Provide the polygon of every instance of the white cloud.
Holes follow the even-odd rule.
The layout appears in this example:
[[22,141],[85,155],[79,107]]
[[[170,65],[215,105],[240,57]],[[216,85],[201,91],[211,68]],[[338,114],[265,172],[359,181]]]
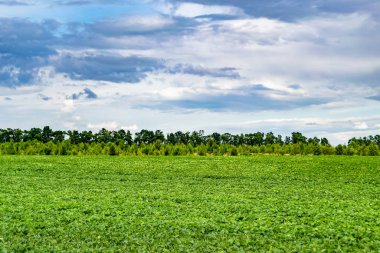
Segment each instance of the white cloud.
[[360,137],[364,137],[372,135],[372,136],[380,134],[378,132],[378,130],[357,130],[355,131],[346,131],[331,133],[326,133],[325,137],[326,136],[330,141],[331,139],[332,144],[336,145],[339,144],[347,144],[349,139],[356,137],[356,138]]
[[191,17],[195,17],[199,16],[216,14],[225,15],[242,15],[243,11],[240,9],[236,7],[231,6],[213,5],[206,5],[194,3],[186,2],[188,3],[182,3],[178,5],[174,13],[175,16]]
[[[379,88],[366,84],[367,75],[380,72],[379,44],[378,23],[371,16],[361,13],[346,15],[314,17],[291,23],[273,19],[248,17],[231,20],[199,20],[190,32],[178,34],[168,32],[165,36],[121,35],[105,37],[104,49],[85,48],[65,50],[77,56],[90,52],[94,54],[100,51],[112,54],[147,56],[165,60],[174,67],[177,63],[216,69],[228,67],[235,67],[243,78],[237,79],[155,71],[147,74],[146,78],[136,84],[71,80],[63,75],[51,72],[40,76],[41,81],[38,86],[10,89],[0,88],[1,96],[12,96],[12,101],[0,100],[0,122],[8,122],[15,127],[29,127],[33,124],[51,124],[56,127],[87,129],[122,129],[137,131],[140,127],[146,129],[160,129],[167,131],[206,129],[206,131],[235,132],[271,131],[284,135],[298,130],[309,136],[327,136],[335,143],[348,141],[349,137],[373,134],[380,125],[380,118],[370,118],[380,110],[380,102],[362,99],[379,92]],[[286,91],[285,98],[271,91],[265,91],[269,96],[281,99],[318,97],[332,99],[328,104],[312,107],[287,110],[263,110],[240,112],[211,112],[207,107],[191,110],[172,108],[168,110],[148,109],[140,106],[150,102],[189,100],[205,95],[224,95],[247,92],[242,87],[263,84],[278,91]],[[174,25],[174,19],[157,15],[153,16],[132,16],[116,20],[117,31],[148,31]],[[242,10],[227,6],[209,6],[191,3],[185,3],[177,6],[165,5],[166,12],[185,17],[214,14],[231,15],[243,15]],[[95,101],[80,101],[66,100],[67,96],[82,91],[84,87],[94,87],[100,98]],[[291,90],[288,85],[300,84],[303,89]],[[53,99],[41,102],[39,92]],[[118,121],[125,118],[125,122]]]
[[73,112],[75,109],[75,104],[74,100],[70,99],[66,99],[68,100],[64,100],[64,105],[61,110],[63,111],[61,112],[68,113]]
[[121,25],[142,27],[148,30],[153,29],[161,28],[163,27],[175,23],[169,18],[168,18],[161,16],[156,15],[154,16],[130,16],[126,18],[119,21]]
[[78,129],[78,128],[75,122],[68,121],[64,121],[66,122],[63,122],[63,126],[67,129],[74,130],[74,129]]
[[174,21],[170,18],[158,15],[142,15],[138,16],[125,16],[113,21],[102,22],[94,24],[93,26],[96,30],[100,30],[105,33],[111,33],[109,32],[120,33],[124,33],[138,31],[145,31],[145,32],[154,30],[159,29],[174,23]]
[[92,123],[87,124],[88,129],[99,130],[103,128],[104,128],[108,130],[114,130],[118,129],[118,125],[119,126],[117,122],[113,121],[114,122],[108,122]]
[[[286,89],[286,86],[292,83],[302,83],[304,95],[339,99],[348,98],[353,101],[358,98],[362,98],[374,93],[374,89],[359,83],[354,79],[360,80],[373,73],[380,70],[380,63],[379,56],[369,51],[364,53],[360,52],[363,45],[374,44],[368,31],[368,36],[361,34],[366,28],[366,22],[374,22],[365,15],[343,15],[336,18],[330,17],[322,17],[295,23],[290,23],[267,19],[253,19],[218,21],[203,24],[197,32],[181,41],[168,44],[166,50],[171,50],[174,61],[201,62],[207,66],[215,67],[230,66],[237,67],[241,75],[246,78],[241,82],[262,83],[274,89]],[[327,23],[336,27],[337,31],[326,30]],[[347,26],[342,32],[339,28],[343,26],[345,21]],[[359,59],[356,54],[362,55]]]
[[123,126],[120,128],[127,131],[131,131],[133,134],[133,132],[137,132],[139,129],[139,127],[135,124],[128,126]]
[[368,126],[366,122],[354,122],[354,127],[355,129],[364,130],[368,129]]

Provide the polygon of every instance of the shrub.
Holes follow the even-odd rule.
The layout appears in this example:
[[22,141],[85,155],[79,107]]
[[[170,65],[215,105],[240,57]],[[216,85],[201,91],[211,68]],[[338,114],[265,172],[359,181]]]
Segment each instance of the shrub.
[[230,155],[233,156],[237,156],[238,154],[237,148],[234,146],[231,148]]
[[115,144],[112,143],[109,148],[109,154],[110,156],[114,156],[118,155]]
[[343,155],[344,149],[343,151],[343,147],[340,143],[335,149],[335,153],[338,155]]
[[314,155],[321,155],[322,153],[322,151],[320,145],[314,145],[313,152]]
[[370,144],[368,147],[368,155],[371,156],[377,156],[378,154],[378,149],[377,145],[373,144]]

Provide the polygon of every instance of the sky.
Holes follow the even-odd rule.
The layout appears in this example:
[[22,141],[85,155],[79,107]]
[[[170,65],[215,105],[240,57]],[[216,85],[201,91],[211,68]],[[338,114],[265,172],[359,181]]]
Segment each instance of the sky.
[[97,131],[102,127],[112,130],[125,129],[134,132],[142,129],[159,130],[166,132],[203,130],[207,133],[217,132],[246,133],[259,131],[285,135],[297,130],[308,136],[327,137],[333,144],[346,143],[351,138],[380,134],[380,15],[380,0],[312,0],[308,1],[290,0],[213,0],[154,0],[0,0],[0,128],[17,128],[26,129],[48,125],[55,129],[67,130],[72,129]]

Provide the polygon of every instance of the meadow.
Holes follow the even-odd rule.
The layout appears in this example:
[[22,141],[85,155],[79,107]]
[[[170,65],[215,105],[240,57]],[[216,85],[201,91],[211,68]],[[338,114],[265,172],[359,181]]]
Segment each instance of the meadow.
[[0,156],[0,251],[5,252],[380,252],[380,157],[311,156],[183,157],[170,157],[48,156]]

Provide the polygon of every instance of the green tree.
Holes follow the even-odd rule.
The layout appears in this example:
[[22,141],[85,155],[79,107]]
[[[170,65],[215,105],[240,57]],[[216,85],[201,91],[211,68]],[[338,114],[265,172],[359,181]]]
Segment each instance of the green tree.
[[271,145],[275,143],[276,142],[276,138],[274,134],[271,132],[270,132],[266,134],[265,137],[265,144],[268,145],[268,144]]
[[49,126],[45,126],[42,131],[42,142],[47,143],[53,140],[53,131]]
[[337,155],[343,155],[344,154],[344,150],[342,145],[340,144],[336,146],[335,151]]
[[302,143],[306,143],[306,137],[301,134],[303,133],[297,132],[293,132],[292,134],[291,141],[293,144]]
[[65,134],[67,134],[63,131],[54,131],[52,135],[53,135],[53,142],[55,143],[59,143],[64,141],[65,139]]
[[74,131],[69,130],[67,133],[69,137],[69,139],[72,145],[73,144],[79,144],[81,141],[81,137],[80,133],[76,130],[72,130]]

